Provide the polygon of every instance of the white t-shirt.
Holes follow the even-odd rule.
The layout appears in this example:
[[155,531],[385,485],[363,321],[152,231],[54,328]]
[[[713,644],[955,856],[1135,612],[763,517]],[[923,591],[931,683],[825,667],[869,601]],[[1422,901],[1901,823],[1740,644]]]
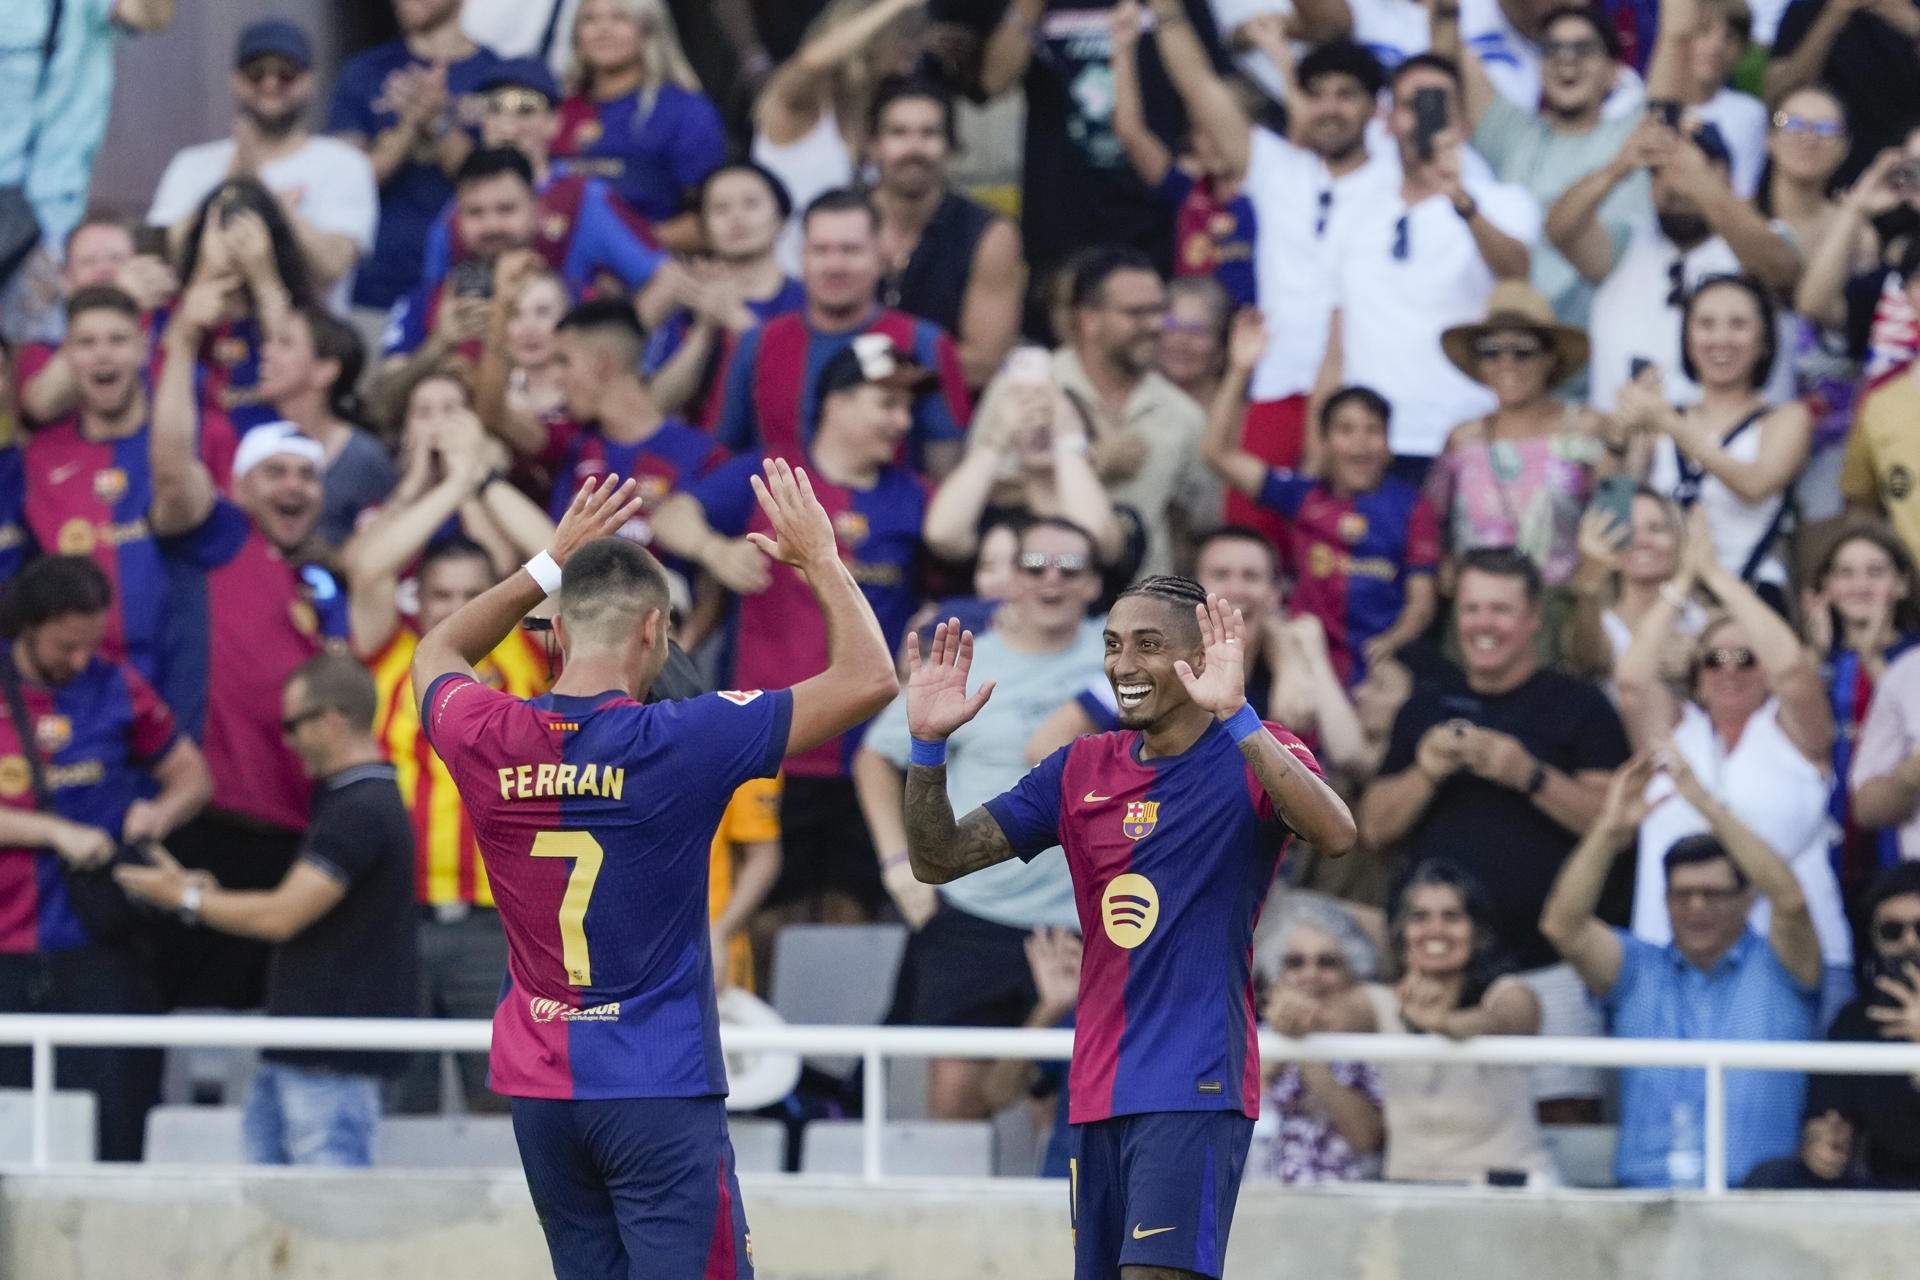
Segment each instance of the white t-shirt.
[[[1445,196],[1435,195],[1408,209],[1397,184],[1353,208],[1329,254],[1335,264],[1336,304],[1341,316],[1344,367],[1341,382],[1372,387],[1391,403],[1390,445],[1395,455],[1437,456],[1453,428],[1496,407],[1492,392],[1458,372],[1440,349],[1440,335],[1448,327],[1481,319],[1495,280],[1469,230]],[[1539,240],[1542,212],[1523,189],[1486,178],[1484,161],[1469,151],[1463,158],[1464,185],[1483,215],[1499,229],[1530,247]],[[1404,228],[1405,252],[1400,258],[1393,255]]]
[[506,59],[541,56],[541,41],[551,23],[553,34],[544,56],[556,77],[564,77],[572,60],[572,29],[581,0],[465,0],[460,14],[462,31],[469,39]]
[[1264,401],[1308,393],[1312,389],[1325,348],[1329,319],[1335,304],[1336,275],[1329,247],[1338,241],[1343,224],[1367,203],[1394,198],[1401,170],[1393,147],[1370,146],[1365,164],[1335,179],[1319,156],[1263,128],[1254,128],[1244,192],[1254,209],[1258,236],[1255,250],[1256,288],[1269,333],[1269,350],[1253,376],[1252,399]]
[[[350,238],[363,256],[372,249],[378,214],[378,191],[370,161],[358,148],[327,135],[314,135],[299,149],[262,166],[259,177],[269,189],[280,195],[297,192],[296,211],[317,230]],[[183,148],[172,157],[160,180],[145,221],[151,225],[170,227],[189,215],[226,179],[236,144],[229,138]],[[334,311],[345,312],[352,274],[349,270],[327,298]]]
[[[1370,50],[1388,72],[1408,57],[1428,49],[1430,42],[1428,10],[1422,0],[1348,0],[1353,22],[1351,39]],[[1291,0],[1211,0],[1218,30],[1224,38],[1248,20],[1266,13],[1292,14]],[[1239,66],[1277,100],[1285,100],[1285,85],[1277,67],[1264,53],[1248,50],[1239,56]],[[1295,58],[1302,57],[1313,47],[1306,42],[1295,42]]]
[[801,218],[812,200],[830,190],[853,185],[856,173],[855,160],[840,130],[834,109],[824,108],[814,128],[790,144],[774,144],[756,132],[751,143],[751,158],[776,175],[787,189],[793,211],[776,247],[784,271],[797,278],[801,274],[802,238]]
[[1758,190],[1761,171],[1766,160],[1770,116],[1764,104],[1753,96],[1723,87],[1708,102],[1692,110],[1701,121],[1714,124],[1728,147],[1731,159],[1731,185],[1743,199],[1752,199]]
[[[1773,532],[1775,541],[1758,563],[1752,581],[1785,587],[1788,580],[1785,564],[1780,557],[1775,523],[1788,496],[1786,491],[1757,503],[1747,502],[1723,481],[1707,472],[1698,477],[1697,503],[1704,511],[1718,562],[1732,574],[1741,575],[1757,549]],[[1671,438],[1663,436],[1656,442],[1648,477],[1649,486],[1666,495],[1676,497],[1683,480],[1679,453]],[[1762,438],[1761,425],[1755,420],[1723,447],[1733,460],[1751,464],[1759,455]]]
[[[1706,713],[1693,702],[1685,702],[1672,741],[1708,793],[1724,804],[1787,861],[1805,891],[1826,965],[1851,966],[1852,939],[1836,879],[1829,863],[1830,823],[1827,808],[1829,781],[1825,770],[1806,758],[1778,725],[1778,701],[1770,700],[1750,718],[1730,752],[1720,742]],[[1652,945],[1665,945],[1671,938],[1671,923],[1666,904],[1663,859],[1676,840],[1710,829],[1700,811],[1674,795],[1672,780],[1661,774],[1648,783],[1646,798],[1672,797],[1654,807],[1640,826],[1631,932]],[[1749,918],[1750,927],[1765,937],[1771,909],[1762,897]]]

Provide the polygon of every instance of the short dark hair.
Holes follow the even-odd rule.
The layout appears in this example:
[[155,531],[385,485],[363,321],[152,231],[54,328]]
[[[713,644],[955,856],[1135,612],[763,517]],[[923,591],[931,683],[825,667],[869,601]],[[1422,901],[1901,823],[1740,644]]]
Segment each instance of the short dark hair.
[[574,305],[559,322],[556,332],[576,332],[612,341],[622,352],[622,362],[636,372],[646,349],[648,338],[628,301],[612,298],[596,298]]
[[751,159],[741,159],[727,163],[709,173],[699,186],[693,208],[703,210],[709,194],[716,181],[728,175],[744,173],[757,177],[767,186],[782,222],[790,218],[793,211],[792,197],[784,182],[767,167]]
[[1159,276],[1158,270],[1150,257],[1143,251],[1130,245],[1109,244],[1092,248],[1078,265],[1073,277],[1071,304],[1076,310],[1099,305],[1107,282],[1114,275],[1127,271],[1144,271]]
[[1537,564],[1528,556],[1511,546],[1472,548],[1459,557],[1459,569],[1461,578],[1470,570],[1489,575],[1522,580],[1528,604],[1537,604],[1541,599],[1544,589],[1543,577]]
[[360,662],[342,652],[323,652],[308,659],[288,677],[288,683],[300,682],[309,709],[337,711],[355,732],[368,733],[372,730],[378,707],[378,694],[370,673]]
[[1592,28],[1610,60],[1619,61],[1623,52],[1619,34],[1601,11],[1590,4],[1564,3],[1555,6],[1541,20],[1536,29],[1543,35],[1554,24],[1564,19],[1576,19],[1584,22]]
[[1665,882],[1670,885],[1675,870],[1683,866],[1698,865],[1718,860],[1726,860],[1732,872],[1738,889],[1745,889],[1750,881],[1719,839],[1711,833],[1696,833],[1677,840],[1663,855],[1662,862]]
[[1920,862],[1902,861],[1885,870],[1874,880],[1863,904],[1864,912],[1863,919],[1870,922],[1880,907],[1893,898],[1904,896],[1920,896]]
[[895,103],[904,100],[926,100],[936,104],[942,109],[944,134],[950,152],[959,147],[952,92],[938,81],[923,75],[891,76],[882,81],[875,92],[868,112],[867,129],[869,139],[877,137],[886,111]]
[[518,148],[509,146],[483,147],[475,149],[459,167],[454,175],[453,184],[456,191],[463,190],[468,185],[507,174],[518,176],[531,191],[536,187],[531,163]]
[[1460,997],[1461,1008],[1477,1004],[1496,980],[1515,969],[1501,944],[1491,899],[1482,881],[1464,866],[1444,858],[1429,858],[1414,866],[1393,896],[1389,923],[1389,943],[1397,961],[1404,964],[1406,931],[1413,893],[1422,888],[1437,887],[1453,891],[1473,928],[1473,940]]
[[113,605],[112,586],[105,573],[89,555],[51,555],[34,560],[14,578],[0,598],[0,635],[12,640],[56,618],[73,615],[90,615],[105,612]]
[[1357,404],[1378,418],[1383,425],[1391,425],[1391,405],[1382,395],[1368,387],[1355,384],[1341,387],[1324,402],[1319,412],[1318,425],[1324,434],[1336,411],[1350,403]]
[[1086,542],[1090,555],[1097,556],[1098,546],[1094,537],[1085,527],[1070,519],[1060,516],[1049,515],[1021,519],[1017,524],[1006,521],[997,522],[1008,524],[1016,536],[1016,546],[1024,546],[1028,534],[1041,529],[1054,529],[1078,536]]
[[1134,597],[1151,598],[1169,607],[1179,620],[1183,633],[1196,648],[1200,642],[1200,629],[1194,613],[1195,607],[1206,604],[1207,594],[1204,588],[1192,579],[1176,575],[1157,575],[1140,579],[1121,592],[1115,602]]
[[1200,539],[1195,548],[1194,561],[1196,565],[1212,546],[1225,542],[1241,542],[1256,545],[1265,553],[1277,573],[1279,562],[1278,551],[1271,539],[1256,529],[1247,525],[1229,523],[1214,529]]
[[664,613],[670,608],[670,593],[664,570],[655,557],[637,543],[618,536],[605,536],[587,542],[568,559],[563,572],[558,604],[562,618],[573,626],[592,625],[612,611],[633,612],[635,596],[641,611],[657,608]]
[[1752,299],[1759,313],[1761,349],[1760,357],[1750,371],[1748,380],[1752,389],[1759,390],[1766,385],[1778,356],[1778,336],[1775,307],[1767,289],[1753,276],[1742,273],[1730,273],[1710,276],[1698,282],[1685,298],[1681,318],[1681,369],[1689,379],[1697,383],[1700,375],[1688,349],[1687,332],[1699,299],[1713,289],[1732,288],[1742,291]]
[[1309,93],[1314,92],[1316,81],[1332,75],[1345,75],[1354,78],[1369,96],[1377,96],[1386,83],[1386,73],[1378,58],[1366,47],[1352,40],[1341,39],[1327,42],[1312,48],[1298,63],[1296,76],[1301,87]]
[[80,316],[92,311],[103,310],[116,312],[138,324],[142,319],[141,307],[132,296],[116,285],[100,284],[87,286],[77,290],[70,296],[65,307],[65,318],[70,325]]
[[336,362],[338,369],[327,393],[329,407],[339,418],[360,421],[364,416],[356,391],[366,364],[366,348],[357,331],[324,306],[308,303],[295,308],[295,312],[307,323],[316,359]]
[[484,545],[461,533],[453,533],[437,540],[422,555],[416,571],[417,580],[424,581],[429,572],[439,564],[461,560],[476,559],[487,565],[490,576],[498,570]]
[[878,211],[864,192],[851,188],[842,187],[828,190],[813,199],[806,207],[802,217],[803,232],[817,215],[859,211],[865,213],[873,230],[877,233],[880,223]]
[[1390,82],[1397,94],[1399,85],[1408,73],[1423,68],[1438,71],[1451,79],[1458,90],[1462,85],[1462,74],[1457,62],[1444,56],[1431,53],[1420,53],[1405,59],[1393,69]]
[[67,234],[62,243],[63,257],[70,256],[75,241],[82,232],[97,227],[118,229],[133,239],[135,228],[133,219],[109,210],[97,209],[88,212]]

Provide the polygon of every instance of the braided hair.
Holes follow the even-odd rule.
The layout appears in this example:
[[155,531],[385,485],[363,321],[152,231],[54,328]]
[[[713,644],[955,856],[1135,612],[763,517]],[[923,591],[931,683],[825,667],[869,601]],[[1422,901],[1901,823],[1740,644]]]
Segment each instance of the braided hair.
[[1196,606],[1204,606],[1207,602],[1207,593],[1201,585],[1192,579],[1177,575],[1156,575],[1140,579],[1122,592],[1116,601],[1138,596],[1152,598],[1170,605],[1185,630],[1197,647],[1199,640],[1199,629],[1194,612]]

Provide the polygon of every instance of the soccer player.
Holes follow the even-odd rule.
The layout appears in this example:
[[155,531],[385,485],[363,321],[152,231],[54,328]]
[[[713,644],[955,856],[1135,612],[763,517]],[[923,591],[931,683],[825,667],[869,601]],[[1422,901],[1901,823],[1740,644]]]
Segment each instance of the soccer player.
[[1240,613],[1185,578],[1150,576],[1123,593],[1107,617],[1104,666],[1117,698],[1122,730],[1076,740],[1041,762],[1016,786],[956,822],[946,793],[945,739],[986,705],[993,683],[966,694],[973,638],[952,622],[937,626],[927,659],[909,636],[908,721],[914,741],[905,798],[911,864],[919,879],[939,884],[1016,856],[1028,859],[1058,843],[1073,877],[1084,945],[1070,1081],[1071,1164],[1076,1280],[1161,1280],[1222,1274],[1232,1212],[1259,1105],[1260,1079],[1250,966],[1252,933],[1290,832],[1337,857],[1356,842],[1354,821],[1299,738],[1257,717],[1244,695],[1245,625]]
[[[825,617],[831,658],[825,671],[788,690],[725,692],[654,705],[639,705],[668,658],[668,591],[661,565],[639,545],[609,536],[638,510],[637,482],[587,484],[576,497],[545,553],[450,616],[420,640],[412,671],[428,738],[450,767],[474,826],[509,944],[508,985],[494,1016],[490,1086],[509,1097],[522,1161],[559,1280],[659,1277],[752,1277],[751,1251],[726,1128],[723,1070],[707,919],[709,844],[735,787],[776,773],[784,757],[833,738],[878,712],[899,686],[877,620],[840,556],[833,526],[804,473],[772,459],[751,484],[773,532],[751,535],[762,553],[802,573]],[[565,662],[552,694],[526,702],[479,684],[471,670],[553,589],[560,593],[554,628]]]

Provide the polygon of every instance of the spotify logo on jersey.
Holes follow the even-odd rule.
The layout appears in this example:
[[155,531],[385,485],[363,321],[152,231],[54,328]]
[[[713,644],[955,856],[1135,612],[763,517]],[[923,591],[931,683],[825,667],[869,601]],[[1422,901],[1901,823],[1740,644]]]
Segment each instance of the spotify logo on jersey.
[[1108,940],[1124,949],[1136,948],[1150,936],[1158,920],[1159,902],[1157,891],[1146,877],[1132,872],[1115,877],[1107,886],[1102,897],[1102,918]]

